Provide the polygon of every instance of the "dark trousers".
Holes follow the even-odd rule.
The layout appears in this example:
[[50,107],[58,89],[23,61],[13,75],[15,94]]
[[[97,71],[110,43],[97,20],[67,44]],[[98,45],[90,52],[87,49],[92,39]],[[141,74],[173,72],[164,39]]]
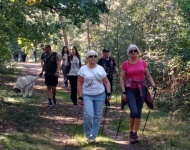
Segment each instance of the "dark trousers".
[[70,82],[71,90],[70,97],[74,105],[75,104],[76,106],[77,102],[77,76],[68,76],[68,78]]
[[128,105],[130,110],[130,118],[136,119],[134,118],[136,118],[140,119],[141,117],[143,105],[145,97],[145,87],[141,88],[142,92],[142,96],[140,96],[140,92],[138,88],[126,88],[127,100]]

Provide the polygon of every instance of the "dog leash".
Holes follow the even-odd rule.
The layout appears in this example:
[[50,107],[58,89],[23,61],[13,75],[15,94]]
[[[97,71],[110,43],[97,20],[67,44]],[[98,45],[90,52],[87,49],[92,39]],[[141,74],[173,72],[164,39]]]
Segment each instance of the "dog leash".
[[38,77],[39,79],[39,74],[33,81],[26,85],[22,88],[20,89],[23,89],[32,83],[36,80],[37,80]]

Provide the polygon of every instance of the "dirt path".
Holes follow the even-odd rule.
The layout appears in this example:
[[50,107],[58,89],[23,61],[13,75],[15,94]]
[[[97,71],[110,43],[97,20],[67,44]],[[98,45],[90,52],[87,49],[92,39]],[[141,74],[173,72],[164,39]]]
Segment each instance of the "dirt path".
[[[112,106],[111,109],[108,109],[107,114],[105,121],[104,132],[103,132],[105,136],[111,139],[116,143],[118,144],[121,150],[143,150],[143,149],[140,144],[135,144],[133,145],[129,144],[127,137],[128,137],[128,133],[119,133],[117,137],[116,139],[116,137],[117,127],[114,127],[109,124],[115,119],[119,120],[121,113],[118,107],[116,107]],[[66,147],[70,145],[70,137],[67,136],[59,132],[59,130],[63,124],[63,120],[67,122],[68,121],[74,121],[71,119],[67,119],[63,116],[62,115],[62,110],[65,109],[68,114],[64,115],[67,117],[66,115],[75,117],[75,112],[79,112],[79,108],[75,108],[74,112],[73,109],[72,105],[66,104],[64,105],[66,106],[61,105],[57,105],[56,108],[57,109],[53,108],[47,115],[51,116],[51,120],[57,120],[55,126],[56,126],[54,134],[55,135],[51,135],[58,140],[57,144],[58,144],[62,147]],[[41,71],[40,63],[18,63],[16,64],[17,68],[21,68],[22,70],[21,74],[24,75],[32,75],[37,76]],[[35,93],[38,92],[37,94],[42,94],[42,90],[44,94],[45,92],[44,78],[38,78],[36,82],[36,85],[34,91]],[[63,92],[69,92],[69,90],[67,89],[62,88],[63,78],[61,74],[59,78],[59,83],[57,88],[63,90]],[[48,108],[44,108],[44,113],[42,109],[42,116],[46,113]],[[82,122],[82,113],[81,113],[79,121]],[[63,143],[63,141],[59,141],[58,139],[62,139],[64,138],[65,139]],[[128,115],[125,111],[124,116]],[[45,95],[41,95],[43,99]],[[48,127],[51,127],[51,123],[50,121],[50,126]],[[38,104],[41,105],[46,105],[44,104]],[[76,148],[72,147],[74,148],[72,149],[78,149]],[[60,113],[59,111],[60,108]]]

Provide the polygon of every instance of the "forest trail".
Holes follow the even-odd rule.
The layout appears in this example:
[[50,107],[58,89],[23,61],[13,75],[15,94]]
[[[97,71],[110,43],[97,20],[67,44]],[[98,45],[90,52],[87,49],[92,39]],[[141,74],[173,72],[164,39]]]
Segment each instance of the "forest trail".
[[[46,125],[46,126],[51,128],[51,124],[53,121],[55,124],[53,125],[57,128],[54,128],[54,134],[52,138],[54,137],[60,142],[55,142],[60,145],[58,146],[61,147],[65,147],[62,149],[72,149],[71,139],[72,137],[63,133],[59,133],[59,129],[68,122],[72,121],[76,119],[76,115],[80,110],[79,106],[73,106],[72,104],[64,103],[64,105],[59,105],[59,104],[55,106],[51,110],[51,112],[45,112],[50,110],[50,108],[46,107],[47,103],[48,102],[44,100],[44,102],[39,101],[39,105],[44,108],[42,109],[40,113],[43,114],[48,114],[49,118],[51,118],[52,122],[48,125]],[[111,126],[110,124],[115,118],[119,123],[119,119],[121,115],[121,110],[117,107],[111,106],[111,108],[107,110],[107,113],[104,126],[103,135],[111,139],[117,144],[120,149],[121,150],[142,150],[144,149],[141,144],[130,144],[128,140],[128,133],[122,133],[124,132],[118,134],[117,139],[116,136],[117,130],[117,126]],[[41,71],[41,68],[40,63],[28,63],[26,62],[22,63],[20,62],[16,64],[16,68],[20,68],[22,71],[21,70],[21,75],[31,75],[38,76]],[[38,78],[35,85],[34,90],[35,95],[41,95],[41,99],[46,99],[44,79],[42,78]],[[58,90],[61,90],[66,93],[70,92],[69,88],[63,88],[63,77],[61,72],[59,78],[59,83],[57,87]],[[82,119],[83,117],[81,112],[78,121],[82,123]],[[128,115],[125,111],[123,115],[128,117]],[[63,115],[63,110],[63,109],[68,111],[64,111],[67,113]],[[58,103],[63,100],[57,99]],[[102,128],[100,128],[100,130],[99,137],[101,132]],[[103,116],[102,121],[103,122],[104,121],[104,117]],[[77,147],[73,147],[73,149],[77,149]],[[71,118],[72,119],[67,119],[67,118]],[[104,107],[104,111],[105,113],[105,109]],[[65,116],[66,118],[63,117]]]

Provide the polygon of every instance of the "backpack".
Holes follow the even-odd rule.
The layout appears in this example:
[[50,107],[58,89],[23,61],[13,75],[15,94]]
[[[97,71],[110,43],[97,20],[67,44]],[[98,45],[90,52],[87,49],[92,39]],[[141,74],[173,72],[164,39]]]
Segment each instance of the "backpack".
[[57,53],[55,52],[53,52],[49,58],[47,54],[48,53],[44,53],[43,57],[46,67],[46,73],[50,74],[54,74],[56,72],[57,68],[56,57]]

